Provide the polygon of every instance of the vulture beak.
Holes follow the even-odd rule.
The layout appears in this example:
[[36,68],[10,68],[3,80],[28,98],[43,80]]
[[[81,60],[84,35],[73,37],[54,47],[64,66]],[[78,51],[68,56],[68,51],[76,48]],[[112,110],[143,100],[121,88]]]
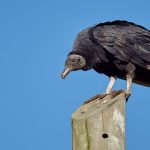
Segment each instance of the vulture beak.
[[71,67],[66,67],[62,73],[61,76],[62,79],[66,79],[65,78],[71,71],[72,70]]

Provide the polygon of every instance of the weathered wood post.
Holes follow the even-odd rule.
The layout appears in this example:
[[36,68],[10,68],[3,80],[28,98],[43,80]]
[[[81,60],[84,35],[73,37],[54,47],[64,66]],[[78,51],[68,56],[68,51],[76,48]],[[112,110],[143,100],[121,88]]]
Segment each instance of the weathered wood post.
[[93,101],[78,108],[76,112],[73,113],[72,118],[73,146],[73,150],[125,150],[125,105],[126,101],[124,92],[111,99],[111,96],[108,96],[99,101],[98,98]]

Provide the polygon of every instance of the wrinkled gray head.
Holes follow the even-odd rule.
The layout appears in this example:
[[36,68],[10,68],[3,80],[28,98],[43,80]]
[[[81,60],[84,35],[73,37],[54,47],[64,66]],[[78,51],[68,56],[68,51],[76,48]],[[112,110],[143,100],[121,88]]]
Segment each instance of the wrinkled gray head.
[[61,75],[62,79],[63,79],[72,71],[78,70],[83,68],[86,64],[86,63],[85,59],[81,56],[80,55],[72,54],[73,55],[69,55],[67,59],[65,64],[65,68],[62,74]]

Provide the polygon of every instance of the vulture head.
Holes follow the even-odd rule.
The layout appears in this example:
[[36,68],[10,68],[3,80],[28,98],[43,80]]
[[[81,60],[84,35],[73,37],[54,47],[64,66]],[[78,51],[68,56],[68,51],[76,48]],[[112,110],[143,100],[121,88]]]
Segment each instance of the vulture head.
[[61,75],[62,79],[66,79],[65,78],[71,71],[75,71],[81,69],[86,65],[86,61],[85,60],[81,55],[73,54],[71,55],[69,55],[67,59],[65,64],[65,68],[62,74]]

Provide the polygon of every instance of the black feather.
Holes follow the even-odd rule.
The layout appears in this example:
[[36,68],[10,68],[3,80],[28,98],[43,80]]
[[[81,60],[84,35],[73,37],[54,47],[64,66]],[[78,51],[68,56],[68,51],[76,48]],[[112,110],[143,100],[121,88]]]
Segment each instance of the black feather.
[[124,80],[127,72],[127,66],[129,62],[133,64],[136,68],[135,72],[135,76],[133,82],[144,85],[150,86],[150,71],[147,66],[150,65],[150,31],[147,29],[139,25],[137,25],[131,22],[117,20],[112,22],[100,23],[92,27],[86,29],[79,33],[76,38],[74,43],[73,50],[68,55],[74,54],[78,54],[84,57],[87,63],[83,70],[93,69],[100,73],[104,73],[108,76],[116,76]]

